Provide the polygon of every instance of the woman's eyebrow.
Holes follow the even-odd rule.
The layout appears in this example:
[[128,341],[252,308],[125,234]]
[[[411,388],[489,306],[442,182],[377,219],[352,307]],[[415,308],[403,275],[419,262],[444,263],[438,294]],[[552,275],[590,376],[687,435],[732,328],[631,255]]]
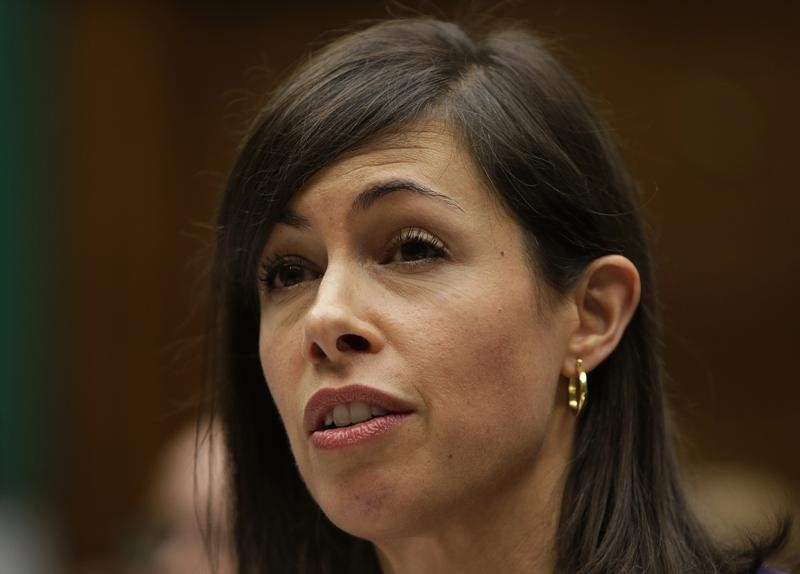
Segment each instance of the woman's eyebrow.
[[375,202],[384,197],[395,192],[409,192],[436,199],[443,202],[449,206],[463,212],[464,210],[457,201],[450,197],[418,183],[408,180],[398,179],[374,185],[359,193],[354,200],[351,207],[351,211],[355,212],[364,211],[371,207]]
[[305,217],[297,213],[288,207],[282,212],[276,220],[276,224],[281,224],[301,230],[308,230],[312,227],[310,221]]
[[[351,208],[351,212],[361,212],[367,210],[377,201],[390,194],[397,192],[409,192],[436,199],[461,212],[466,212],[455,199],[413,181],[399,179],[377,184],[370,187],[359,193],[353,201]],[[287,207],[278,218],[276,223],[285,225],[302,230],[307,230],[311,228],[310,220]]]

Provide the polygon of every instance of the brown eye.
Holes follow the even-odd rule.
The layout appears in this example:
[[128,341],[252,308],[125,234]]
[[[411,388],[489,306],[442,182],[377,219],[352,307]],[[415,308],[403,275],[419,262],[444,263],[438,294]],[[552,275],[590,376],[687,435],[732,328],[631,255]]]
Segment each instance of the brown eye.
[[399,249],[401,259],[405,261],[415,261],[433,258],[439,255],[441,251],[429,243],[419,240],[405,242]]
[[387,259],[389,263],[402,264],[411,264],[443,258],[446,254],[446,249],[442,241],[431,234],[419,228],[410,228],[401,231],[391,242]]
[[306,269],[297,264],[289,264],[280,266],[275,274],[273,287],[288,287],[299,283],[306,279]]
[[316,271],[311,267],[309,263],[302,259],[297,257],[281,257],[273,261],[266,262],[263,266],[262,272],[259,277],[269,291],[280,289],[284,289],[296,286],[308,281],[316,279],[317,275]]

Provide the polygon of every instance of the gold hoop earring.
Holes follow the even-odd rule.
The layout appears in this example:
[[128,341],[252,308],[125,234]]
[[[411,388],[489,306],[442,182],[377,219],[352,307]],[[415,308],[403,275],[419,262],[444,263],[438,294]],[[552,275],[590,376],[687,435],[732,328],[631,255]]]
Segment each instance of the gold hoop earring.
[[576,372],[575,376],[569,379],[568,390],[568,398],[569,406],[577,417],[585,406],[588,394],[587,376],[583,366],[583,362],[580,358],[576,360]]

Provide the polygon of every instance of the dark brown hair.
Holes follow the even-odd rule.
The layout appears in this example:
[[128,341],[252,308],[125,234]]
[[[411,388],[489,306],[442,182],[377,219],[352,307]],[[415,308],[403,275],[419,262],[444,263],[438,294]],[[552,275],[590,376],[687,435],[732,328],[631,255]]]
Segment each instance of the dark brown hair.
[[756,572],[767,553],[781,541],[739,554],[720,550],[699,525],[684,500],[670,439],[670,424],[663,397],[658,328],[650,259],[633,186],[601,122],[591,110],[581,90],[534,35],[512,26],[472,35],[456,24],[423,18],[385,21],[338,39],[317,53],[274,91],[249,131],[233,168],[219,208],[215,266],[218,405],[230,454],[236,545],[241,572],[375,572],[379,570],[371,544],[344,533],[329,522],[307,492],[295,466],[282,424],[264,380],[258,357],[259,312],[256,279],[260,249],[277,218],[308,179],[343,153],[431,118],[449,122],[490,184],[527,234],[536,270],[555,291],[565,293],[591,261],[606,254],[622,254],[636,265],[642,281],[642,300],[616,350],[592,372],[590,402],[579,420],[575,450],[563,498],[557,541],[557,571],[570,573],[647,572],[669,573]]

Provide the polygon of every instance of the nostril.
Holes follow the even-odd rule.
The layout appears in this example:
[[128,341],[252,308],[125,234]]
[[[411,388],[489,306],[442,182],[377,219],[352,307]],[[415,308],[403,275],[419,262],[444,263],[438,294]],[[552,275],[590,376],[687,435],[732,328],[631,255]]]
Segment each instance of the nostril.
[[346,334],[339,337],[336,342],[337,350],[344,352],[350,350],[362,352],[369,350],[370,345],[367,339],[361,336],[352,334]]
[[327,357],[322,348],[316,343],[312,343],[310,351],[312,357],[317,360],[321,360]]

